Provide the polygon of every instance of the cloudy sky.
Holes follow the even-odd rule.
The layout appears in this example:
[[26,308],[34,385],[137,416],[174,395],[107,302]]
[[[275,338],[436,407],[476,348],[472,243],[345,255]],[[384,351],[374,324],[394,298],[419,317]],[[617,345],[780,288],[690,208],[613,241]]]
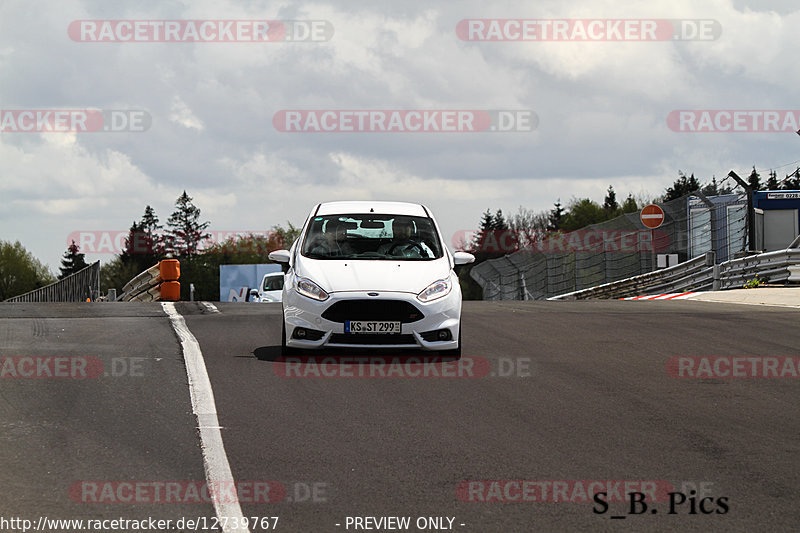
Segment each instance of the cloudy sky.
[[[461,230],[475,228],[485,208],[512,213],[519,207],[548,210],[557,198],[589,197],[601,203],[609,183],[619,195],[656,196],[672,183],[680,169],[705,181],[734,169],[746,175],[751,167],[790,172],[800,158],[800,138],[790,131],[680,132],[670,128],[666,118],[674,110],[799,110],[796,28],[800,26],[800,10],[792,0],[760,1],[713,0],[452,2],[280,2],[233,0],[107,2],[103,0],[4,0],[0,5],[0,105],[6,121],[0,140],[0,240],[18,240],[55,272],[72,231],[125,231],[150,203],[164,222],[185,188],[215,230],[261,230],[289,221],[300,226],[315,202],[342,199],[387,199],[426,203],[436,214],[446,238]],[[490,132],[281,132],[272,121],[281,110],[528,110],[539,119],[534,131]],[[321,21],[334,31],[330,40],[259,42],[84,42],[68,31],[73,21],[88,20],[230,20]],[[455,30],[463,19],[568,20],[572,19],[713,20],[722,31],[715,39],[642,41],[552,40],[466,41]],[[65,109],[127,110],[147,113],[151,125],[146,131],[17,132],[8,112]],[[110,255],[88,255],[87,260],[110,260]]]

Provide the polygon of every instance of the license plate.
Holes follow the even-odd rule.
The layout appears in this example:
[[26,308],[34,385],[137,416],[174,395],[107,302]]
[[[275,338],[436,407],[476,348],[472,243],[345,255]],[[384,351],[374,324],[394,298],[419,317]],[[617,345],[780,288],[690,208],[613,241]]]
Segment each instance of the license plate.
[[345,321],[344,328],[345,333],[397,334],[401,332],[401,321]]

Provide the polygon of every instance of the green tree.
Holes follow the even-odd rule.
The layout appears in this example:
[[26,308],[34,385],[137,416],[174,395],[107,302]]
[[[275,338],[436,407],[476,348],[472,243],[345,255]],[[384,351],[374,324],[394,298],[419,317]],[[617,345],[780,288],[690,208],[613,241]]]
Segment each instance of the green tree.
[[702,188],[701,191],[704,195],[709,196],[714,196],[719,194],[719,187],[717,182],[715,176],[712,175],[712,182]]
[[548,221],[548,231],[557,231],[561,229],[561,225],[562,221],[565,211],[563,207],[560,202],[560,199],[558,199],[550,213]]
[[800,190],[800,167],[798,167],[794,173],[787,175],[783,182],[782,190]]
[[202,241],[210,236],[205,230],[211,222],[200,222],[200,210],[192,203],[192,199],[184,190],[182,194],[176,201],[176,209],[168,219],[167,224],[169,228],[167,250],[179,256],[190,256],[198,253],[198,247]]
[[519,246],[519,242],[518,235],[511,228],[508,222],[504,216],[501,209],[498,209],[495,214],[493,222],[493,234],[494,238],[497,242],[497,249],[502,254],[512,253],[518,250]]
[[769,173],[769,177],[766,184],[766,190],[777,190],[781,187],[777,179],[777,174],[773,169]]
[[146,237],[145,243],[148,248],[148,252],[157,255],[163,254],[163,236],[161,232],[163,225],[159,224],[159,219],[156,215],[154,209],[148,204],[140,221],[140,226]]
[[147,205],[139,223],[133,222],[125,242],[125,247],[121,255],[123,264],[135,264],[139,272],[151,267],[166,257],[164,237],[161,233],[163,226],[159,224],[159,220],[151,206]]
[[570,203],[567,214],[563,218],[560,229],[567,231],[573,231],[582,228],[591,224],[595,224],[606,220],[603,207],[588,198],[576,199]]
[[498,209],[494,216],[492,225],[494,230],[504,230],[508,229],[508,224],[503,214],[501,209]]
[[667,188],[662,200],[664,202],[679,198],[700,189],[700,184],[694,176],[693,173],[688,179],[683,172],[679,171],[679,176],[674,183],[672,187]]
[[154,257],[147,235],[143,229],[141,224],[134,221],[129,229],[129,233],[125,240],[124,248],[119,256],[122,264],[130,267],[137,274],[151,267],[158,262],[159,258]]
[[79,252],[79,247],[73,239],[71,244],[67,249],[61,261],[60,273],[58,277],[59,280],[82,270],[88,266],[85,260],[85,254]]
[[629,193],[622,205],[621,208],[622,213],[634,213],[640,210],[636,201],[630,193]]
[[519,247],[529,247],[542,240],[546,237],[549,220],[549,212],[543,211],[538,213],[520,206],[517,213],[509,218],[509,225],[517,238]]
[[754,192],[763,189],[760,180],[760,175],[756,170],[754,165],[751,173],[748,178],[748,183]]
[[105,293],[110,289],[116,289],[118,296],[122,294],[122,287],[145,269],[133,261],[124,261],[121,254],[108,261],[100,264],[100,278],[101,292]]
[[[495,219],[488,208],[483,214],[479,226],[478,232],[474,238],[470,251],[476,254],[485,252],[488,244],[487,241],[493,238],[492,233],[494,229]],[[478,257],[477,255],[476,255],[476,262]]]
[[13,243],[6,241],[0,241],[0,301],[16,296],[47,285],[55,281],[54,277],[46,266],[39,261],[17,241]]
[[[278,225],[273,226],[272,230],[277,236],[280,247],[276,249],[284,249],[288,250],[299,237],[302,229],[294,226],[291,222],[287,221],[288,228],[283,228],[282,226]],[[273,251],[272,249],[267,251]]]
[[613,188],[613,186],[609,185],[606,196],[604,200],[603,209],[605,213],[606,220],[612,219],[620,214],[619,206],[616,199],[616,194]]

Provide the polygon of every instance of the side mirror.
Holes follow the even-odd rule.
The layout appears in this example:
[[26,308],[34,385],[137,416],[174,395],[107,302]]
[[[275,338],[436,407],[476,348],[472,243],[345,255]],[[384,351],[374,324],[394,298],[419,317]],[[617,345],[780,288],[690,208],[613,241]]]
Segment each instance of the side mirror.
[[453,255],[454,263],[454,270],[457,275],[459,275],[464,266],[468,264],[475,262],[475,256],[469,253],[460,251],[456,251]]
[[281,269],[283,273],[287,272],[289,268],[289,263],[291,252],[282,248],[281,250],[276,250],[268,254],[268,258],[272,261],[279,263],[281,263]]
[[268,258],[272,261],[280,263],[288,263],[290,258],[290,251],[283,249],[273,251],[268,254]]
[[249,293],[250,299],[250,301],[254,301],[255,298],[258,298],[259,294],[258,290],[256,289],[250,289]]
[[474,262],[476,258],[472,254],[465,252],[460,251],[456,251],[453,255],[454,260],[454,264],[457,266],[469,264]]

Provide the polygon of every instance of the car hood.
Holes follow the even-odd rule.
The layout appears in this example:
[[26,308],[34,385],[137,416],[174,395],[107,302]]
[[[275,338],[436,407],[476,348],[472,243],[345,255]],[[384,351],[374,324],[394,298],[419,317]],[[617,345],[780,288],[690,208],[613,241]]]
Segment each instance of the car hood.
[[448,260],[446,256],[439,259],[430,261],[386,260],[319,260],[303,258],[299,264],[296,272],[298,276],[307,278],[317,283],[327,292],[358,291],[393,291],[417,294],[435,281],[448,277],[450,269]]

